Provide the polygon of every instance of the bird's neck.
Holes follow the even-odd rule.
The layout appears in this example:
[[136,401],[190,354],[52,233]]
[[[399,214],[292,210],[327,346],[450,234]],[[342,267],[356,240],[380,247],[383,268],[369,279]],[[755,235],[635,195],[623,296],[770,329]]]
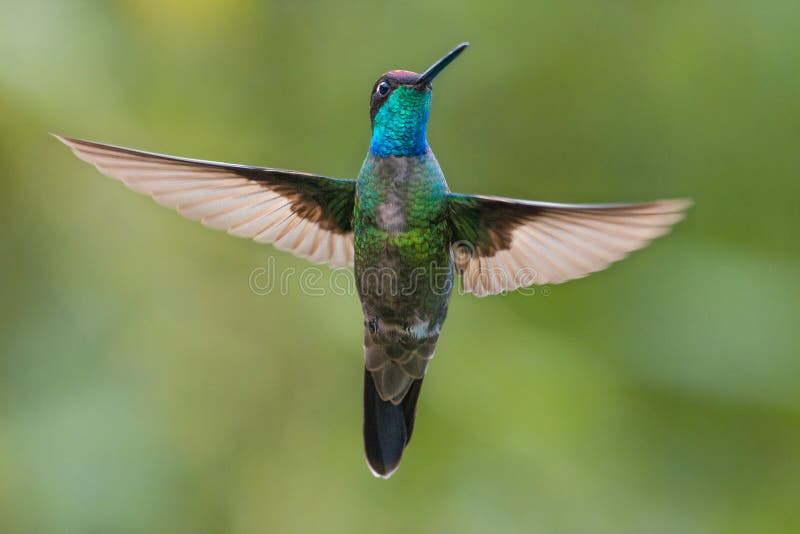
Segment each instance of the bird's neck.
[[431,95],[430,91],[420,91],[400,86],[390,97],[374,117],[370,150],[373,154],[381,157],[396,156],[419,156],[424,154],[429,150],[426,134],[430,107]]

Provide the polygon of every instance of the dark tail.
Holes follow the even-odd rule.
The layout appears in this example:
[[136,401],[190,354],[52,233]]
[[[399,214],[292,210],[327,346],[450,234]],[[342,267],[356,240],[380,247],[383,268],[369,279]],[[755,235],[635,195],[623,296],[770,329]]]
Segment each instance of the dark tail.
[[396,470],[400,462],[404,449],[410,441],[414,424],[417,403],[423,379],[415,379],[401,402],[396,405],[389,401],[384,401],[380,399],[371,373],[365,368],[364,385],[364,409],[363,432],[366,456],[370,468],[376,476],[387,478]]

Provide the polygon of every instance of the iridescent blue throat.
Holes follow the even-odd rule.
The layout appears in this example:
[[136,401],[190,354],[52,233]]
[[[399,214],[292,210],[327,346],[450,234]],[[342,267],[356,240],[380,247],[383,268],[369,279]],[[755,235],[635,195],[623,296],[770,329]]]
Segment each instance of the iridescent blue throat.
[[383,157],[394,156],[418,156],[427,152],[429,148],[426,137],[426,132],[429,115],[431,96],[431,91],[421,91],[405,86],[400,86],[395,89],[385,104],[380,109],[373,120],[373,130],[370,149],[373,154]]

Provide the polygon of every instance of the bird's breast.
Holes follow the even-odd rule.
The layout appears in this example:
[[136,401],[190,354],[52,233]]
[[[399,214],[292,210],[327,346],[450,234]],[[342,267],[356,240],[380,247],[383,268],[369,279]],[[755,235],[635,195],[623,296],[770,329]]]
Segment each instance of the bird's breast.
[[375,222],[377,227],[391,235],[395,235],[403,232],[407,230],[406,210],[404,204],[398,199],[383,203],[377,206],[375,214]]
[[429,226],[432,221],[440,218],[444,210],[447,186],[438,163],[432,153],[428,151],[425,155],[412,157],[396,156],[382,157],[371,154],[367,156],[359,176],[356,189],[356,216],[364,222],[392,235],[413,229]]
[[447,185],[432,153],[417,157],[381,157],[369,154],[357,181],[354,221],[355,261],[357,274],[381,269],[395,273],[401,284],[414,283],[421,269],[432,272],[440,269],[449,270],[449,253],[446,208]]

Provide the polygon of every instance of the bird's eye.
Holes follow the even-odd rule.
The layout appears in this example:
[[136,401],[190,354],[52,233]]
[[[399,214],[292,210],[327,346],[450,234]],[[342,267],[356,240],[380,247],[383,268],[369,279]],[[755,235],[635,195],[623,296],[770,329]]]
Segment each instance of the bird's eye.
[[385,96],[389,93],[390,89],[390,84],[385,81],[384,81],[379,84],[378,85],[376,89],[376,93],[381,96]]

